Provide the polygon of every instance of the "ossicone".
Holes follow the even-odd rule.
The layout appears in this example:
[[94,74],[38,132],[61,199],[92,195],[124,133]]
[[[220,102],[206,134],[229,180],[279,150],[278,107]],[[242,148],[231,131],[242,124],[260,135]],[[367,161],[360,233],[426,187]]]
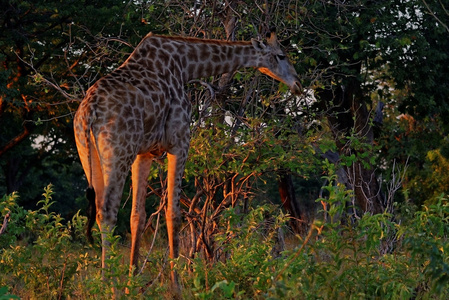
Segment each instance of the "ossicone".
[[267,40],[267,43],[273,46],[277,44],[278,42],[276,33],[276,29],[275,27],[271,27],[269,32],[268,32],[266,36]]

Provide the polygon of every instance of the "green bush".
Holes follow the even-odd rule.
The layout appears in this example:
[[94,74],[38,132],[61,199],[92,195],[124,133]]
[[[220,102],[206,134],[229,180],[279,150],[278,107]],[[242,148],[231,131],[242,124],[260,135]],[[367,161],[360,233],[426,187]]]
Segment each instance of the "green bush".
[[[267,207],[263,206],[257,208],[241,220],[229,210],[227,217],[231,224],[229,231],[219,237],[227,256],[223,261],[212,266],[199,259],[195,260],[193,276],[194,296],[203,299],[227,299],[231,298],[250,299],[410,299],[446,298],[449,296],[448,267],[448,231],[449,205],[443,197],[440,202],[413,215],[405,225],[393,220],[393,216],[387,213],[375,215],[366,214],[355,220],[345,220],[326,222],[317,220],[306,238],[302,239],[297,247],[291,250],[284,251],[280,257],[273,256],[271,250],[274,244],[276,229],[282,228],[287,218],[271,208],[268,214],[278,216],[269,233],[263,230],[264,217]],[[343,212],[351,195],[341,186],[330,183],[328,187],[329,197],[319,201],[327,201],[331,217]]]
[[[327,202],[329,221],[317,218],[306,237],[292,237],[287,226],[289,216],[283,214],[275,205],[265,205],[254,208],[246,215],[238,214],[238,209],[230,208],[223,212],[220,228],[227,228],[215,234],[217,259],[214,264],[198,255],[189,266],[182,257],[176,261],[185,298],[212,299],[435,299],[445,299],[449,297],[449,245],[448,241],[449,225],[449,202],[442,195],[436,203],[396,221],[391,214],[363,215],[358,218],[345,212],[352,194],[333,182],[331,177],[327,187],[328,197],[318,200]],[[114,290],[123,297],[125,288],[129,291],[127,298],[142,298],[169,299],[171,295],[167,264],[163,260],[165,249],[156,249],[142,274],[128,278],[127,249],[120,251],[119,237],[111,236],[111,256],[108,262],[110,268],[105,271],[103,281],[100,265],[100,247],[87,244],[83,231],[85,218],[78,214],[67,222],[51,211],[52,191],[48,185],[36,211],[25,211],[16,204],[18,195],[14,194],[3,197],[0,208],[2,216],[9,212],[11,216],[6,233],[1,235],[0,262],[0,299],[8,299],[16,297],[38,299],[74,298],[89,299],[110,299]],[[275,251],[285,245],[286,251]],[[289,243],[282,243],[285,234]]]
[[78,235],[84,222],[83,217],[75,215],[71,221],[64,223],[62,218],[50,210],[52,203],[52,188],[50,184],[45,190],[42,200],[37,203],[42,206],[36,211],[25,211],[16,205],[17,195],[5,196],[2,202],[2,212],[11,211],[11,219],[8,225],[6,234],[2,235],[2,248],[0,254],[1,259],[0,274],[0,285],[8,286],[13,291],[22,296],[34,298],[57,298],[75,293],[75,286],[69,282],[77,272],[85,257],[81,255],[83,248],[82,243],[73,243],[72,235]]
[[[441,198],[438,204],[430,206],[412,216],[410,220],[403,225],[387,213],[375,215],[366,214],[353,222],[329,223],[316,222],[313,227],[316,232],[313,241],[309,240],[301,253],[295,250],[286,259],[288,263],[278,280],[274,282],[267,294],[268,298],[280,299],[285,298],[310,299],[401,299],[424,298],[447,299],[449,295],[448,241],[449,215],[449,205],[446,199]],[[330,192],[330,199],[343,195],[341,187],[335,184]],[[341,206],[345,201],[344,197],[337,201],[330,202],[330,212],[334,205]]]

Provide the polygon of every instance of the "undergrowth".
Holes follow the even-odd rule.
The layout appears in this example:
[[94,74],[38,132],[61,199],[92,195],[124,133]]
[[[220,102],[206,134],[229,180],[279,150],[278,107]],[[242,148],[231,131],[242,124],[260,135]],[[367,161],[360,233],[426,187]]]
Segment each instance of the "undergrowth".
[[[215,234],[217,261],[212,263],[198,255],[189,265],[183,257],[177,260],[177,266],[183,288],[183,296],[188,299],[449,299],[449,204],[445,196],[440,196],[437,202],[399,221],[389,214],[363,215],[358,218],[345,214],[345,207],[351,196],[343,187],[330,183],[327,188],[329,195],[326,199],[317,199],[328,203],[327,218],[316,219],[306,237],[293,237],[295,245],[286,250],[282,249],[284,237],[289,235],[286,225],[289,218],[275,206],[267,205],[257,207],[244,216],[231,209],[226,210],[222,218],[221,231]],[[77,214],[70,220],[64,220],[51,210],[53,189],[48,185],[36,211],[26,211],[17,204],[18,194],[4,196],[0,204],[1,219],[9,212],[10,218],[6,232],[0,236],[0,299],[22,298],[29,299],[110,299],[115,288],[123,298],[140,299],[169,299],[171,295],[166,259],[166,249],[154,250],[142,274],[129,278],[127,262],[128,249],[120,245],[119,237],[111,236],[112,248],[112,258],[102,280],[100,256],[100,247],[88,244],[83,232],[85,217]],[[129,290],[129,294],[124,294],[125,287]]]

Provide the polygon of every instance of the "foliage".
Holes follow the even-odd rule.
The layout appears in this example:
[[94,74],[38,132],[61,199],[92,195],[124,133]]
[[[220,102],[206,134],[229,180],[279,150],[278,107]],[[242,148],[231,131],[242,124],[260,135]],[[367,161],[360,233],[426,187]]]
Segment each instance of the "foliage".
[[4,236],[9,238],[1,249],[2,274],[1,285],[5,285],[16,291],[25,286],[32,297],[41,298],[54,298],[61,297],[62,293],[70,295],[72,287],[64,285],[75,274],[82,257],[76,251],[83,247],[68,247],[74,236],[80,237],[80,227],[84,222],[84,218],[77,215],[65,225],[62,224],[63,218],[48,210],[53,203],[51,185],[45,189],[44,198],[39,203],[41,207],[36,211],[25,211],[16,205],[17,196],[5,196],[6,203],[4,210],[9,210],[13,216],[8,227],[8,233]]
[[386,166],[384,173],[384,179],[387,183],[393,180],[392,175],[394,171],[390,166],[397,164],[407,167],[402,180],[402,188],[407,191],[407,197],[402,201],[409,201],[413,204],[420,206],[424,204],[428,205],[436,202],[439,196],[443,193],[447,193],[447,178],[445,170],[447,169],[447,141],[444,122],[438,118],[434,118],[416,119],[409,115],[401,115],[397,118],[391,111],[392,107],[385,110],[387,117],[384,123],[384,132],[379,140],[381,146],[380,157],[380,161],[382,165]]
[[[215,158],[221,167],[213,172],[226,171],[218,176],[225,180],[216,183],[222,186],[234,176],[234,168],[256,166],[251,179],[268,181],[259,170],[275,173],[273,179],[286,170],[289,175],[319,178],[321,172],[319,158],[310,156],[311,148],[293,147],[295,140],[302,144],[321,142],[323,132],[332,131],[345,122],[326,122],[324,118],[344,114],[350,110],[361,111],[353,106],[338,111],[338,91],[343,86],[349,89],[356,85],[353,95],[357,105],[363,103],[371,111],[380,100],[390,106],[392,120],[401,112],[407,112],[427,123],[445,116],[447,108],[447,40],[444,35],[448,17],[443,6],[431,3],[430,8],[421,1],[357,1],[353,2],[299,1],[295,0],[253,4],[246,1],[206,1],[165,1],[157,4],[150,1],[76,1],[68,3],[57,1],[9,1],[1,17],[0,67],[1,85],[0,125],[1,129],[0,148],[7,145],[25,131],[29,136],[0,157],[2,193],[21,192],[21,203],[28,209],[34,209],[40,187],[52,181],[58,192],[64,190],[81,198],[85,184],[79,178],[83,176],[75,152],[71,119],[80,99],[93,82],[120,64],[132,49],[147,32],[225,39],[247,39],[263,35],[271,25],[277,25],[278,34],[295,66],[311,99],[294,99],[286,93],[285,86],[276,84],[251,70],[240,70],[221,87],[222,77],[208,78],[204,83],[217,88],[215,100],[197,87],[187,89],[195,105],[193,124],[203,128],[193,130],[192,145],[198,147],[211,134],[208,155]],[[412,145],[403,145],[407,150],[418,147],[425,148],[415,153],[417,169],[409,168],[410,173],[419,172],[428,151],[437,148],[446,134],[444,122],[437,122],[439,134],[432,134],[432,147],[412,140]],[[372,127],[371,115],[364,119],[352,112],[343,131],[353,130],[355,139],[367,139],[371,136],[356,125],[357,121]],[[378,170],[371,154],[377,150],[376,146],[360,153],[347,143],[348,159],[341,153],[345,167],[354,162],[350,155],[371,156],[362,164],[374,172]],[[390,143],[382,148],[382,155],[391,157],[381,167],[383,173],[390,173],[391,162],[403,153]],[[70,219],[76,212],[69,204],[58,201],[58,211]],[[270,159],[254,157],[259,146]],[[194,164],[186,175],[203,174]],[[334,143],[347,142],[348,136],[336,135]],[[249,169],[238,174],[240,180],[254,171]],[[191,151],[197,161],[202,161],[201,152]],[[412,193],[412,199],[420,206],[420,196]],[[271,194],[270,201],[276,202],[279,195]],[[332,91],[331,97],[324,97],[323,91]],[[237,150],[240,142],[249,147]],[[196,187],[188,186],[189,191],[197,192]],[[209,117],[201,116],[202,107]],[[256,147],[248,157],[250,147]],[[389,127],[384,132],[391,136]],[[312,121],[319,125],[310,127]],[[198,179],[208,178],[212,173]],[[206,109],[208,101],[213,103]],[[307,107],[315,100],[313,107]],[[395,120],[392,126],[399,126]]]
[[[446,298],[449,285],[449,241],[448,237],[449,219],[449,203],[445,197],[440,197],[437,203],[429,206],[400,221],[396,221],[391,214],[365,215],[356,220],[342,214],[351,195],[329,177],[330,183],[327,187],[330,196],[316,200],[327,203],[328,211],[321,211],[330,215],[331,219],[317,218],[306,238],[289,236],[286,225],[289,216],[282,214],[276,206],[264,205],[255,208],[244,216],[234,208],[229,208],[224,212],[221,227],[226,229],[217,233],[216,239],[221,258],[213,264],[198,255],[191,264],[185,264],[181,258],[176,266],[180,272],[184,297],[203,299],[286,299],[380,298],[397,299],[419,298]],[[105,281],[101,279],[98,254],[101,249],[87,245],[82,229],[86,219],[78,215],[64,225],[61,217],[49,211],[52,204],[52,192],[50,186],[45,189],[38,211],[25,211],[16,204],[17,195],[4,196],[2,204],[2,214],[9,210],[12,217],[6,233],[2,235],[0,290],[4,295],[10,293],[21,297],[52,298],[67,297],[109,299],[114,288],[119,293],[128,287],[131,298],[152,297],[159,298],[170,297],[168,274],[158,277],[159,284],[152,283],[159,268],[164,270],[164,264],[156,263],[142,274],[128,278],[128,269],[121,252],[117,237],[110,237],[112,255],[108,261],[110,268],[104,273]],[[157,250],[152,261],[164,260]]]
[[449,283],[449,260],[447,255],[449,248],[449,244],[447,240],[449,232],[449,206],[447,198],[442,195],[438,198],[437,203],[424,207],[423,211],[416,212],[414,220],[415,224],[405,229],[404,238],[404,243],[411,253],[411,259],[424,262],[420,267],[422,274],[422,279],[426,286],[424,287],[429,289],[436,294],[447,292],[447,287]]
[[[448,260],[447,249],[449,242],[447,234],[449,205],[444,198],[439,203],[411,216],[406,225],[393,221],[391,214],[370,215],[366,214],[354,222],[349,222],[345,225],[332,219],[328,223],[317,220],[307,238],[301,240],[297,248],[283,252],[280,257],[274,257],[271,252],[274,241],[273,234],[286,220],[281,214],[278,218],[279,222],[275,222],[270,229],[271,234],[261,235],[264,220],[256,217],[264,214],[266,208],[259,207],[240,222],[241,228],[235,223],[233,227],[237,231],[228,231],[222,240],[226,242],[226,248],[229,252],[226,261],[212,266],[202,264],[199,259],[195,261],[194,271],[195,277],[193,293],[200,299],[220,298],[304,299],[370,298],[406,299],[413,298],[445,298],[449,287],[447,266]],[[345,204],[350,198],[341,186],[329,184],[328,188],[330,195],[328,199],[317,199],[321,201],[327,201],[329,206],[327,213],[332,217],[346,208]],[[231,211],[231,220],[235,218]]]
[[[194,263],[199,265],[194,267],[196,296],[202,299],[218,298],[234,298],[303,299],[316,298],[320,299],[349,298],[374,298],[405,299],[413,297],[422,298],[433,297],[442,298],[447,292],[447,246],[448,204],[445,199],[412,217],[406,225],[393,221],[390,214],[373,215],[365,214],[353,224],[342,225],[333,218],[344,210],[350,197],[342,186],[330,184],[327,188],[330,194],[327,199],[317,199],[328,203],[328,214],[332,217],[329,222],[316,221],[308,237],[296,249],[284,252],[281,257],[272,257],[271,250],[274,241],[273,234],[261,235],[264,219],[260,217],[266,212],[266,208],[260,207],[241,220],[229,210],[233,230],[228,232],[220,239],[226,242],[225,247],[230,253],[224,263],[220,263],[213,266],[203,265],[199,259]],[[280,214],[278,221],[269,230],[273,233],[287,220]],[[260,242],[257,247],[254,239]],[[436,249],[430,253],[429,249]]]
[[45,190],[38,209],[33,211],[26,211],[21,207],[17,205],[18,195],[14,194],[3,197],[1,212],[3,216],[7,212],[11,212],[11,217],[6,233],[0,236],[2,247],[0,251],[0,286],[8,287],[9,292],[24,298],[36,298],[57,299],[69,297],[83,298],[97,296],[104,299],[111,298],[113,289],[121,289],[128,288],[131,295],[136,295],[142,284],[142,278],[128,280],[128,266],[122,263],[122,255],[117,252],[118,237],[110,237],[112,257],[107,261],[111,267],[104,275],[106,281],[102,280],[100,269],[101,262],[97,254],[100,248],[89,245],[84,234],[84,227],[87,219],[77,214],[69,221],[63,220],[60,215],[50,211],[50,207],[54,204],[52,187],[50,184]]
[[[200,299],[210,299],[217,296],[225,298],[251,298],[269,289],[273,270],[280,265],[273,256],[274,250],[280,244],[283,228],[288,219],[274,206],[265,205],[256,208],[243,217],[231,208],[226,210],[224,214],[228,229],[218,234],[216,238],[221,254],[220,261],[210,266],[203,260],[197,257],[193,266],[193,277],[189,279],[185,286],[193,286],[192,292]],[[193,279],[193,284],[189,281]]]

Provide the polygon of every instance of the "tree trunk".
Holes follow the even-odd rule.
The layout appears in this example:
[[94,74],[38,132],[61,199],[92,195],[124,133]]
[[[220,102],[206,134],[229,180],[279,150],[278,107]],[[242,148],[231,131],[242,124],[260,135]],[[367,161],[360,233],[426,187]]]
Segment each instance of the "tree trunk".
[[279,172],[279,179],[278,184],[279,192],[283,207],[291,216],[290,225],[292,229],[295,233],[303,235],[307,232],[310,221],[310,214],[311,209],[306,206],[305,204],[300,202],[296,197],[291,174],[286,172]]
[[[334,103],[327,118],[335,139],[340,156],[355,154],[359,157],[365,150],[353,149],[347,138],[352,136],[357,138],[360,142],[373,145],[374,141],[374,126],[370,119],[370,113],[367,108],[366,104],[362,99],[361,92],[356,80],[349,80],[348,86],[342,86],[332,91],[328,90],[320,94],[321,100],[327,103]],[[339,181],[345,184],[347,188],[354,191],[354,202],[363,212],[380,213],[384,211],[384,195],[375,173],[375,166],[370,166],[369,160],[370,154],[368,158],[356,161],[350,166],[343,168],[346,176],[340,176]],[[379,111],[377,111],[376,119],[379,119]]]

